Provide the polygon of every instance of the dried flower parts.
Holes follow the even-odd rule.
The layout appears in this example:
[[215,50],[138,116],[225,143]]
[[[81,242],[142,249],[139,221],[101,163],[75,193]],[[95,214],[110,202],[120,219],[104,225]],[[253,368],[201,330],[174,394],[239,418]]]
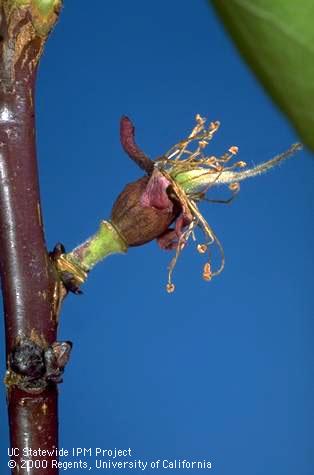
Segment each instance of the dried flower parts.
[[[162,247],[168,249],[175,249],[175,254],[169,265],[167,288],[168,293],[174,292],[175,287],[172,281],[172,274],[180,254],[190,239],[196,241],[195,230],[200,227],[204,236],[204,242],[196,245],[197,251],[207,256],[207,260],[203,267],[203,279],[209,281],[215,276],[220,274],[224,268],[225,260],[223,248],[215,233],[198,208],[197,202],[206,199],[207,190],[214,185],[222,173],[245,167],[247,163],[233,160],[238,151],[238,147],[234,146],[230,147],[227,153],[219,157],[206,155],[205,150],[219,127],[219,122],[212,122],[206,128],[206,120],[199,115],[196,115],[196,124],[189,136],[170,149],[162,158],[156,161],[156,165],[163,175],[167,177],[171,185],[172,192],[181,205],[181,214],[177,219],[175,228],[169,230],[158,239]],[[217,267],[212,264],[211,249],[213,245],[217,245],[220,255],[220,261]],[[239,183],[235,181],[228,185],[232,196],[226,201],[229,202],[240,189]]]
[[[121,119],[121,142],[128,155],[149,175],[127,186],[119,196],[113,208],[111,221],[129,246],[140,245],[156,238],[161,248],[176,251],[169,265],[167,288],[169,294],[175,290],[172,275],[178,259],[189,240],[196,241],[196,229],[201,228],[204,237],[203,242],[196,245],[198,253],[206,255],[207,259],[203,267],[203,277],[207,282],[222,272],[225,262],[223,247],[215,233],[198,208],[198,202],[204,200],[215,202],[231,202],[240,189],[240,181],[264,172],[290,155],[300,148],[300,144],[296,144],[283,154],[270,161],[251,169],[246,169],[246,162],[234,160],[238,152],[238,146],[231,146],[228,151],[220,157],[206,154],[206,149],[220,125],[219,122],[212,122],[206,127],[206,119],[197,114],[195,126],[187,138],[182,140],[161,157],[154,161],[150,160],[138,147],[134,141],[134,126],[126,116]],[[207,191],[217,185],[227,185],[231,196],[226,200],[208,200],[206,196]],[[212,258],[212,249],[214,245],[218,248],[220,255],[220,262],[215,265]]]
[[[222,272],[225,262],[223,247],[213,229],[199,210],[198,203],[202,201],[230,203],[240,189],[240,181],[262,174],[292,155],[301,148],[300,144],[293,145],[285,152],[268,161],[247,169],[246,162],[236,159],[238,147],[233,145],[220,157],[207,154],[207,147],[220,126],[219,122],[212,122],[208,125],[203,117],[196,115],[196,124],[189,135],[156,160],[151,160],[138,146],[135,141],[135,129],[129,118],[122,117],[120,125],[120,136],[123,149],[140,168],[146,172],[145,176],[127,185],[114,203],[109,221],[103,221],[97,233],[69,253],[62,255],[62,262],[57,267],[63,274],[65,261],[69,261],[71,267],[80,270],[79,275],[70,274],[78,290],[81,283],[81,275],[87,275],[93,266],[110,254],[118,252],[124,252],[130,247],[142,245],[156,238],[162,249],[174,251],[174,255],[169,265],[168,272],[167,290],[170,294],[176,289],[173,280],[173,272],[180,255],[190,241],[195,242],[197,251],[206,258],[203,268],[203,277],[205,281],[210,281]],[[229,196],[226,200],[208,199],[206,195],[208,190],[219,185],[224,185],[228,188]],[[198,244],[196,232],[199,228],[204,236]],[[216,263],[214,248],[218,250],[220,258]]]

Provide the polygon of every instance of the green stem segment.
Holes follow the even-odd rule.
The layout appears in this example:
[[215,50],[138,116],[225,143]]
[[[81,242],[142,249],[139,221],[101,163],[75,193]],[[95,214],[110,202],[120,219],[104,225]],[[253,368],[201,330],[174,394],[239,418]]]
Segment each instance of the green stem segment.
[[86,272],[90,271],[96,264],[111,254],[118,253],[125,253],[128,247],[125,242],[111,223],[107,221],[102,221],[98,230],[95,234],[86,241],[78,246],[70,253],[66,254],[65,258]]

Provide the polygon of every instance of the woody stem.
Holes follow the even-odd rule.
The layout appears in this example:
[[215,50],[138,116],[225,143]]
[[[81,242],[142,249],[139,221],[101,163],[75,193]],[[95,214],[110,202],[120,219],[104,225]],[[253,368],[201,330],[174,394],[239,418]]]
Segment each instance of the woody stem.
[[[60,5],[60,1],[34,0],[29,2],[17,0],[1,0],[0,5],[0,105],[0,269],[4,304],[7,362],[19,338],[24,336],[33,340],[37,335],[49,345],[56,340],[57,320],[54,291],[57,281],[53,266],[49,260],[44,238],[40,201],[36,155],[34,107],[34,91],[37,65],[48,33],[57,19],[56,8]],[[42,474],[44,469],[21,466],[24,447],[43,448],[57,446],[57,390],[55,385],[51,385],[39,394],[28,394],[13,384],[8,386],[8,406],[11,446],[17,449],[13,474]],[[58,470],[48,465],[44,472],[48,475],[56,475]]]

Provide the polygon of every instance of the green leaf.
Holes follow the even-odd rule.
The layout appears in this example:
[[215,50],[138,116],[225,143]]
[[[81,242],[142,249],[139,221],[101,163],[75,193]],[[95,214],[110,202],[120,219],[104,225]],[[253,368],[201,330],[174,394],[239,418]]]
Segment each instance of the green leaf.
[[285,113],[295,127],[304,143],[314,150],[314,10],[314,0],[211,0],[243,56],[274,100]]

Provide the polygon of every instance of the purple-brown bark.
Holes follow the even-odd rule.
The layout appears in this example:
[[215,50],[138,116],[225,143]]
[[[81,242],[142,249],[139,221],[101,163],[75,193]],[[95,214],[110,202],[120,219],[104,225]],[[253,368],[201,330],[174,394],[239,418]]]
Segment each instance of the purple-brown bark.
[[32,23],[31,13],[27,8],[17,9],[8,15],[7,2],[1,3],[0,52],[0,267],[4,304],[6,339],[6,351],[8,364],[7,385],[11,447],[19,449],[19,454],[16,458],[17,466],[11,473],[56,475],[58,470],[48,465],[46,470],[21,466],[21,456],[24,447],[40,448],[57,447],[57,389],[55,383],[49,383],[35,392],[31,390],[32,381],[27,391],[23,390],[23,376],[17,381],[15,373],[10,370],[10,356],[15,346],[24,338],[36,342],[43,350],[56,341],[59,281],[45,245],[40,202],[36,156],[34,106],[34,86],[38,61],[46,37],[37,35]]

